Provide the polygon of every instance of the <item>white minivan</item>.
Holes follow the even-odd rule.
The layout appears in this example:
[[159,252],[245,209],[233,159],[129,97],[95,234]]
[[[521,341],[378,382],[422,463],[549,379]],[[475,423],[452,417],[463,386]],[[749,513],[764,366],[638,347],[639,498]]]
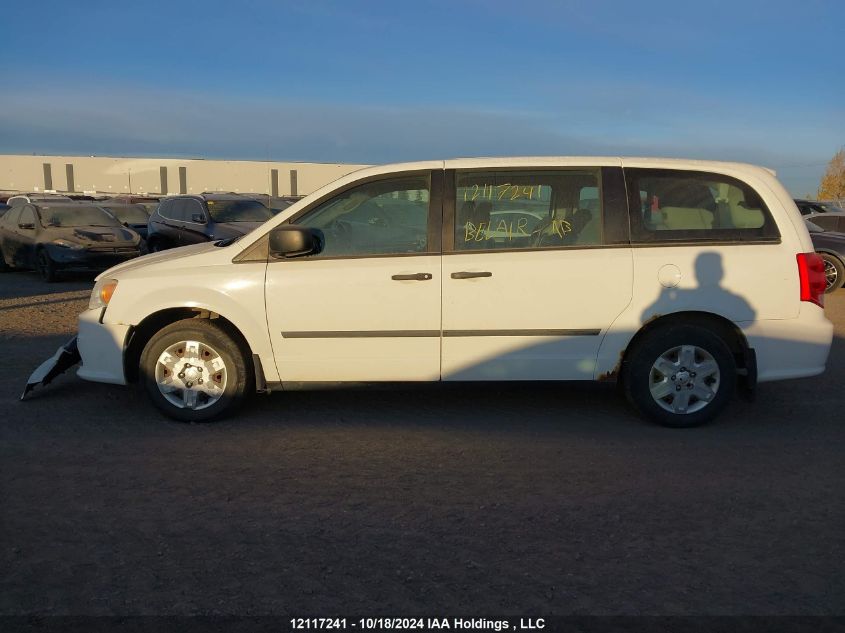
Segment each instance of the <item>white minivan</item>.
[[834,329],[823,313],[824,272],[794,201],[769,170],[745,164],[650,158],[543,157],[446,160],[381,166],[354,172],[302,199],[244,237],[151,254],[115,267],[98,276],[88,310],[80,316],[78,342],[83,379],[119,384],[141,381],[155,404],[170,417],[188,421],[212,420],[230,412],[247,394],[326,384],[414,381],[548,381],[581,380],[617,382],[638,412],[666,426],[689,427],[714,418],[738,390],[751,391],[757,382],[811,376],[824,371]]

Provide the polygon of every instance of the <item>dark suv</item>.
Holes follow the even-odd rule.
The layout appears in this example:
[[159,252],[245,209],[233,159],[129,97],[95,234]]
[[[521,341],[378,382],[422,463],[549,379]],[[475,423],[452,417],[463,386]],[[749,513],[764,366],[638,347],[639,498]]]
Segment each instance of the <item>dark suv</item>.
[[236,194],[203,194],[173,196],[161,200],[159,206],[149,219],[147,237],[148,248],[152,252],[185,245],[241,237],[274,216],[265,205],[253,199]]

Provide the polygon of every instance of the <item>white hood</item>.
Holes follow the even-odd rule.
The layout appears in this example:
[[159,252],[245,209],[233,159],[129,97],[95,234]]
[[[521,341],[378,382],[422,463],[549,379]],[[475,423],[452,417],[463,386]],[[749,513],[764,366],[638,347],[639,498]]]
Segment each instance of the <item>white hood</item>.
[[205,242],[203,243],[169,249],[165,251],[146,255],[125,262],[111,268],[98,275],[96,279],[107,278],[113,277],[118,274],[165,262],[169,262],[219,249],[211,242]]

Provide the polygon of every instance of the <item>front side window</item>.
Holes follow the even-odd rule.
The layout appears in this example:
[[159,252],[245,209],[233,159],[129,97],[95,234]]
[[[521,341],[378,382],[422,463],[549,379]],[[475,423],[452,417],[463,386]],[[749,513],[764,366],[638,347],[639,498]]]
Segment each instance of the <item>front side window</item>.
[[202,205],[198,200],[187,199],[183,202],[184,208],[183,214],[185,221],[197,224],[204,224],[206,221],[205,213]]
[[457,173],[455,209],[456,214],[454,244],[455,251],[476,250],[503,250],[593,245],[601,243],[601,211],[598,170],[562,170],[558,171],[507,171],[461,172]]
[[428,225],[430,194],[430,178],[426,175],[381,180],[363,184],[348,190],[320,205],[294,222],[298,225],[319,229],[324,235],[324,249],[317,257],[350,257],[355,256],[420,254],[428,251]]
[[626,169],[626,175],[634,240],[642,241],[745,241],[780,237],[777,229],[766,206],[757,192],[747,184],[732,177],[709,173],[676,170]]
[[19,222],[20,225],[30,225],[34,227],[36,224],[36,220],[35,213],[31,207],[26,207],[22,210]]

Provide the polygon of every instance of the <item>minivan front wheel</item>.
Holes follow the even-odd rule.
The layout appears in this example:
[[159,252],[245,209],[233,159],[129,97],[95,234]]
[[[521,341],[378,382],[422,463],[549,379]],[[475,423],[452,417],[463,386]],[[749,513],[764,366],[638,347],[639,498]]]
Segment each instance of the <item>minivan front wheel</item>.
[[722,338],[706,328],[695,326],[676,326],[654,330],[636,343],[625,363],[623,385],[627,398],[641,414],[665,426],[674,427],[691,427],[700,425],[714,418],[726,407],[735,392],[736,366],[732,353]]
[[170,417],[179,421],[200,422],[218,418],[234,411],[253,388],[253,377],[247,357],[242,348],[224,328],[211,321],[203,319],[185,319],[165,327],[152,337],[142,352],[140,366],[143,383],[148,395],[158,409]]

